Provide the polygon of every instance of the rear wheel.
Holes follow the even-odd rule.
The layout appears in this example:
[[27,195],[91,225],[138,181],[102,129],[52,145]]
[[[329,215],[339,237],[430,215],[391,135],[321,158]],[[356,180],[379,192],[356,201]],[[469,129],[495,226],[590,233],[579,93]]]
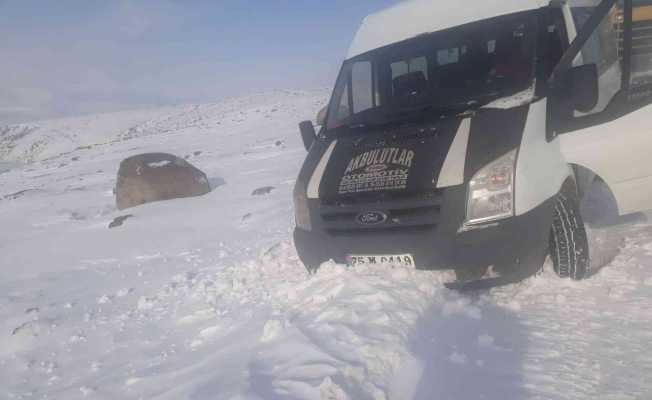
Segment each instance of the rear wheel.
[[565,190],[555,198],[554,216],[549,241],[549,250],[555,271],[560,277],[578,280],[584,279],[589,275],[590,269],[589,246],[586,229],[580,213],[577,196]]

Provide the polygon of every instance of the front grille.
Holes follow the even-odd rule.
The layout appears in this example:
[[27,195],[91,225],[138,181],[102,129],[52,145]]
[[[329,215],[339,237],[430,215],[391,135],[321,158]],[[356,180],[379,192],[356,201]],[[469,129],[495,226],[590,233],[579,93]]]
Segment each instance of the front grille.
[[361,205],[366,206],[375,204],[404,201],[427,202],[431,202],[438,203],[441,199],[443,194],[443,190],[434,190],[430,191],[417,193],[406,191],[390,191],[377,193],[373,192],[368,192],[349,195],[345,195],[332,199],[322,199],[320,203],[324,206],[348,206]]
[[380,228],[376,227],[365,229],[330,229],[326,232],[334,236],[342,236],[353,237],[364,234],[389,235],[397,233],[422,233],[429,232],[435,229],[436,225],[425,225],[421,226],[402,226],[386,227]]
[[[442,191],[438,190],[425,193],[416,194],[394,193],[380,195],[376,194],[372,195],[368,194],[328,201],[322,200],[319,214],[324,230],[334,235],[353,235],[361,233],[391,233],[397,230],[428,230],[433,229],[439,224],[441,215]],[[387,216],[387,221],[374,225],[367,225],[359,223],[357,219],[360,214],[371,211],[381,212]]]

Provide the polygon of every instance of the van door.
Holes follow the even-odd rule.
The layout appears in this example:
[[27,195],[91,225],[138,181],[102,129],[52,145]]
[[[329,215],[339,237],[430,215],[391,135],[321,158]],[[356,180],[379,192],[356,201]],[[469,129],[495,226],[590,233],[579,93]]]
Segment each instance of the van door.
[[580,0],[569,2],[572,18],[567,24],[574,24],[578,34],[553,74],[553,80],[572,67],[594,64],[598,71],[598,99],[594,109],[583,112],[574,111],[562,105],[568,100],[552,94],[548,123],[548,133],[550,140],[560,134],[561,150],[568,163],[582,166],[593,172],[606,182],[616,198],[620,214],[624,214],[652,209],[652,0],[607,0],[598,2]]

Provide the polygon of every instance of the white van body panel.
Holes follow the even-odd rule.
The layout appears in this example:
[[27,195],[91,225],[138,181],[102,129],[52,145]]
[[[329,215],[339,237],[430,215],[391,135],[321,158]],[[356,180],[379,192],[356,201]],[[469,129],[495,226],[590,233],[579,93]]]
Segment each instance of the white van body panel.
[[561,150],[567,162],[585,167],[597,174],[606,182],[617,200],[619,211],[621,215],[642,211],[650,209],[652,201],[652,124],[652,104],[610,122],[565,134],[559,136],[561,143]]
[[515,215],[522,215],[535,208],[558,193],[564,182],[570,175],[570,169],[560,150],[560,143],[558,139],[548,142],[545,133],[547,110],[547,99],[543,99],[535,103],[531,104],[525,126],[522,140],[518,155],[515,177]]
[[444,7],[440,1],[426,0],[408,0],[366,17],[363,21],[348,51],[347,59],[384,46],[412,38],[421,34],[434,32],[469,23],[513,13],[535,9],[548,5],[550,3],[543,0],[479,0],[447,2]]

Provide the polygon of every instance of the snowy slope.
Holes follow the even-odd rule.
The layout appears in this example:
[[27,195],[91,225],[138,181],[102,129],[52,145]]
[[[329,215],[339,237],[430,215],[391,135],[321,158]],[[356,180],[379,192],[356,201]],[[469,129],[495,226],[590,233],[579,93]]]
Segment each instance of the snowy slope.
[[[618,257],[589,281],[578,283],[558,280],[550,270],[519,285],[470,296],[443,289],[449,274],[386,268],[355,268],[327,264],[316,276],[307,276],[291,245],[292,216],[291,189],[304,154],[295,124],[314,116],[328,94],[324,92],[269,92],[213,104],[94,116],[0,128],[0,399],[399,399],[652,399],[652,225],[643,219],[617,228],[627,237]],[[119,162],[132,154],[160,150],[184,156],[207,173],[216,188],[205,197],[150,204],[122,212],[116,211],[112,191]],[[110,220],[124,214],[134,214],[121,228],[107,230]],[[252,196],[252,191],[265,185],[276,188],[266,196]]]

